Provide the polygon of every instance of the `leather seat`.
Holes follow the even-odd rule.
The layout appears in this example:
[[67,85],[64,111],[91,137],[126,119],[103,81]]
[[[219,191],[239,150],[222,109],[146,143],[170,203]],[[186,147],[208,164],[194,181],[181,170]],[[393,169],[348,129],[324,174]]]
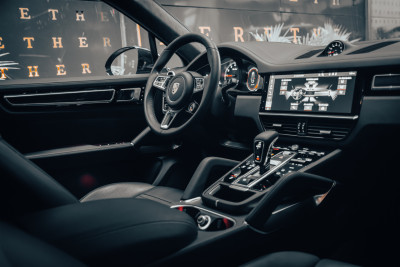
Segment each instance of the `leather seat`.
[[6,267],[17,266],[35,266],[50,267],[54,266],[67,267],[72,266],[76,267],[87,266],[73,258],[64,252],[32,236],[9,224],[0,221],[0,266]]
[[278,252],[267,255],[256,259],[241,266],[244,267],[359,267],[356,265],[328,259],[321,259],[314,255],[306,253],[300,252],[295,252],[289,251],[287,252]]
[[124,183],[119,183],[109,184],[98,188],[90,192],[79,201],[82,202],[86,202],[90,201],[103,199],[124,198],[130,198],[147,199],[155,201],[164,204],[169,205],[174,202],[179,202],[184,191],[175,188],[160,186],[155,186],[150,184],[137,182],[126,182]]

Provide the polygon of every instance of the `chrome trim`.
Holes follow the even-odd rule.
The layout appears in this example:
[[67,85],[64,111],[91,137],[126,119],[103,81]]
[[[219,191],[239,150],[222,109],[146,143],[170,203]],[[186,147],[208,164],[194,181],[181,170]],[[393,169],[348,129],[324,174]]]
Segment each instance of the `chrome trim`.
[[299,203],[295,203],[290,205],[289,205],[278,210],[273,211],[271,214],[274,215],[285,210],[290,208],[296,205],[301,204]]
[[[114,99],[115,93],[115,89],[100,89],[99,90],[95,90],[73,91],[69,91],[50,93],[29,94],[13,95],[5,95],[4,98],[10,105],[15,106],[48,106],[69,105],[86,104],[105,103],[109,103]],[[112,92],[112,97],[108,100],[102,100],[84,101],[64,102],[32,103],[22,104],[18,104],[12,103],[9,99],[15,98],[34,97],[38,96],[61,95],[75,94],[86,93],[95,93],[98,92]]]
[[181,201],[183,200],[179,201],[181,202],[189,203],[194,202],[202,199],[200,198],[202,197],[196,197],[194,198],[193,198],[185,200]]
[[245,191],[244,192],[249,190],[249,189],[248,187],[244,185],[238,186],[240,184],[232,184],[228,187],[234,189],[241,191]]
[[314,198],[314,203],[315,201],[316,206],[319,206],[325,199],[331,191],[336,185],[336,181],[333,181],[331,188],[325,193],[318,195],[316,195],[312,198]]
[[372,84],[371,86],[371,90],[377,89],[375,90],[390,89],[400,89],[400,86],[374,86],[375,82],[375,78],[378,76],[381,77],[400,76],[400,74],[394,74],[391,73],[387,74],[378,74],[373,76]]
[[198,228],[201,230],[206,230],[211,224],[212,219],[211,218],[209,215],[204,215],[202,216],[207,217],[208,222],[203,226],[200,226],[198,222],[197,224]]
[[357,115],[352,116],[338,115],[329,115],[311,114],[300,114],[282,113],[273,113],[263,112],[259,112],[259,115],[278,116],[300,117],[322,118],[342,119],[355,120],[359,118],[359,116]]

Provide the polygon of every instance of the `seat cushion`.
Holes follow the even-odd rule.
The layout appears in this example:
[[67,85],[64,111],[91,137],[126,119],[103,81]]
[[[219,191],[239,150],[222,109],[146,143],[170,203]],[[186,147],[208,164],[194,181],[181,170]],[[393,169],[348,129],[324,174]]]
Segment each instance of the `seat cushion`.
[[241,266],[246,267],[358,267],[354,265],[338,261],[326,259],[321,259],[314,255],[301,252],[277,252],[256,259]]
[[192,242],[197,237],[197,226],[192,218],[187,214],[152,201],[144,199],[126,198],[122,199],[113,199],[99,200],[63,206],[25,216],[19,223],[29,232],[69,253],[75,257],[91,265],[101,265],[112,266],[132,263],[131,266],[139,266],[162,258],[182,248]]

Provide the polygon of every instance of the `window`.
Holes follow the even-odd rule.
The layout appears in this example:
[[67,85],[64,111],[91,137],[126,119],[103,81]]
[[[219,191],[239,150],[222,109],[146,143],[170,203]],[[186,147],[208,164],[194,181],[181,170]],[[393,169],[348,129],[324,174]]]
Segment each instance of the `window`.
[[76,77],[102,77],[107,76],[104,66],[107,59],[113,52],[122,47],[129,46],[137,46],[149,48],[147,32],[134,22],[103,2],[68,0],[37,0],[31,1],[15,0],[2,3],[0,14],[2,20],[0,32],[0,80],[7,80],[52,78],[58,79]]
[[325,45],[334,40],[340,40],[352,42],[367,40],[395,38],[400,36],[400,1],[396,0],[276,0],[254,1],[248,0],[244,1],[224,0],[217,1],[207,0],[200,1],[190,0],[185,1],[165,0],[156,0],[161,6],[191,31],[205,34],[217,43],[226,42],[243,42],[254,41],[287,42],[311,45]]

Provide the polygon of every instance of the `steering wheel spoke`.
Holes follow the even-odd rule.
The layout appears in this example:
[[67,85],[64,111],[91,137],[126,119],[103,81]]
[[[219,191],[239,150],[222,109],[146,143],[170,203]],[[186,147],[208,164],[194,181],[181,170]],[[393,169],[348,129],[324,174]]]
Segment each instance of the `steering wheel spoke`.
[[194,93],[202,92],[204,90],[205,84],[205,78],[203,77],[197,77],[193,80],[195,80],[195,84],[193,92]]
[[168,83],[169,79],[170,81],[171,76],[161,75],[157,75],[155,79],[154,80],[153,85],[154,87],[159,89],[163,91],[165,91],[167,87]]
[[181,110],[173,110],[169,108],[164,115],[164,116],[161,122],[161,129],[165,130],[169,129],[172,123],[175,119],[178,114],[179,114]]

